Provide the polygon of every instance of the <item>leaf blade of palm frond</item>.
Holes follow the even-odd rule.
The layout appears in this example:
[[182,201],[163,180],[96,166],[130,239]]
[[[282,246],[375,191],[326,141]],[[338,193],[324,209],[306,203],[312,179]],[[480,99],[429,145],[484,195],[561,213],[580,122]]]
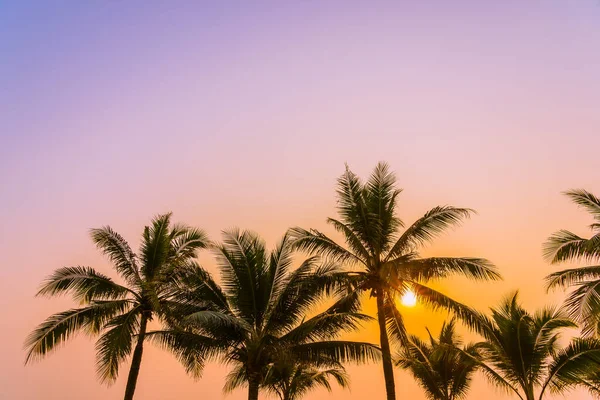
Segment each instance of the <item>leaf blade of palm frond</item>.
[[359,257],[338,244],[335,241],[319,231],[312,229],[309,231],[298,227],[294,227],[289,230],[290,235],[293,241],[293,247],[298,250],[306,252],[311,255],[318,254],[323,257],[339,262],[347,262],[365,264],[365,261]]
[[318,342],[295,345],[290,350],[300,361],[322,366],[336,365],[340,362],[344,363],[348,362],[365,363],[373,361],[378,361],[380,358],[380,350],[377,346],[370,343],[343,341],[330,341],[326,342]]
[[75,334],[82,330],[93,334],[98,333],[110,319],[121,313],[126,312],[130,307],[132,303],[128,300],[115,300],[111,301],[101,301],[93,302],[88,306],[77,309],[73,309],[52,315],[43,322],[33,331],[28,336],[25,343],[27,354],[25,364],[38,359],[51,352],[68,340]]
[[56,270],[53,274],[46,278],[37,292],[36,296],[53,296],[71,292],[76,300],[87,302],[94,300],[113,300],[122,299],[130,295],[137,297],[137,294],[129,288],[119,285],[106,275],[99,273],[92,268],[77,266],[75,267],[64,267]]
[[139,320],[140,316],[139,307],[135,307],[129,311],[114,318],[108,322],[104,328],[107,330],[99,339],[96,344],[96,365],[97,373],[102,383],[108,382],[112,382],[118,377],[119,365],[130,355],[132,348],[132,342],[139,327]]
[[125,239],[108,225],[104,227],[90,230],[90,234],[93,242],[111,261],[114,265],[118,273],[126,279],[130,283],[137,286],[141,281],[140,273],[137,261],[137,257]]
[[600,257],[600,233],[589,239],[583,238],[567,230],[561,230],[549,236],[543,247],[543,256],[553,264],[570,261],[575,261],[582,260],[589,261],[598,260]]
[[501,280],[502,278],[498,270],[493,263],[486,259],[481,258],[463,257],[432,257],[428,258],[416,259],[404,263],[402,267],[408,271],[409,275],[412,280],[423,281],[446,278],[452,275],[459,275],[470,279],[479,280]]
[[459,224],[465,219],[469,218],[475,211],[468,208],[460,208],[449,206],[437,206],[430,210],[422,217],[416,221],[399,237],[386,256],[384,261],[388,261],[391,259],[415,248],[423,245],[432,240],[447,229],[451,227]]

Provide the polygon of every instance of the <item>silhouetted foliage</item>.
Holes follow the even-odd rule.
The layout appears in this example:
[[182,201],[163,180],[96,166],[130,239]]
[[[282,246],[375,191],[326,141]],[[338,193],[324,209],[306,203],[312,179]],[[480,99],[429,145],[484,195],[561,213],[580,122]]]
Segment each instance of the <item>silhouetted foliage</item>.
[[388,400],[395,400],[395,388],[389,338],[397,340],[402,344],[407,344],[407,335],[402,316],[396,305],[396,299],[408,290],[413,290],[420,301],[434,309],[442,308],[453,312],[470,326],[477,324],[476,313],[470,308],[427,286],[429,281],[455,275],[459,275],[478,280],[500,280],[500,275],[489,261],[479,258],[457,258],[443,257],[421,258],[417,251],[449,228],[458,224],[474,212],[470,209],[447,206],[439,206],[432,209],[402,232],[403,222],[396,216],[397,200],[401,190],[396,188],[396,179],[386,163],[380,163],[376,167],[367,182],[363,182],[347,168],[345,173],[338,180],[337,194],[339,219],[328,218],[328,222],[345,238],[345,247],[319,231],[294,228],[290,230],[295,247],[313,254],[318,254],[351,267],[349,283],[353,291],[369,293],[376,298],[383,366]]

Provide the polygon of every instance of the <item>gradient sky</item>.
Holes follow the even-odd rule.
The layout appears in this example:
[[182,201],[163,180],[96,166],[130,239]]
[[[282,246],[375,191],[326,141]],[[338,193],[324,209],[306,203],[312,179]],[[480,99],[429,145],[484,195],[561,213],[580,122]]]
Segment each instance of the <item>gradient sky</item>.
[[[330,231],[324,220],[335,213],[334,183],[347,161],[354,171],[365,177],[379,160],[388,160],[404,190],[400,202],[401,217],[409,223],[438,203],[474,207],[480,214],[426,250],[425,254],[487,257],[499,266],[506,279],[501,283],[476,284],[460,280],[442,282],[439,286],[458,299],[484,310],[510,291],[521,288],[523,302],[530,308],[561,301],[563,293],[544,294],[542,277],[555,269],[541,258],[541,244],[550,233],[563,227],[585,235],[589,219],[559,192],[580,186],[600,195],[600,3],[596,0],[430,1],[168,1],[0,1],[0,322],[0,399],[104,399],[121,397],[126,373],[110,388],[99,385],[94,372],[94,352],[91,340],[82,336],[40,363],[24,367],[23,341],[29,331],[49,314],[71,306],[69,299],[41,300],[32,296],[42,279],[59,266],[90,265],[110,274],[110,264],[96,252],[87,235],[88,228],[111,224],[137,247],[140,231],[154,214],[172,210],[176,219],[202,228],[218,239],[220,230],[234,226],[256,230],[272,244],[293,224]],[[146,400],[221,398],[224,367],[209,365],[202,380],[193,383],[170,354],[147,346],[136,398]],[[344,399],[383,398],[383,378],[378,365],[352,368],[352,391]],[[437,331],[442,318],[417,308],[406,310],[411,331],[422,334],[426,324]],[[408,374],[396,371],[398,394],[411,399],[425,399]],[[471,398],[502,399],[480,378],[472,388]],[[205,267],[215,270],[209,254],[201,255]],[[247,394],[240,390],[226,398],[243,400]],[[329,399],[327,392],[317,392],[310,399]],[[375,340],[371,327],[360,337]]]

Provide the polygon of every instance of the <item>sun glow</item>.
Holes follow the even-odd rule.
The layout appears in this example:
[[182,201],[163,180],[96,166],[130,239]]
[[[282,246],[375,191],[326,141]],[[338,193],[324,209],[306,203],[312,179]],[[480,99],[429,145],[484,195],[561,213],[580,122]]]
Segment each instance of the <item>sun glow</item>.
[[417,298],[415,293],[410,290],[408,290],[402,295],[401,300],[402,305],[406,306],[407,307],[411,307],[415,306],[417,302]]

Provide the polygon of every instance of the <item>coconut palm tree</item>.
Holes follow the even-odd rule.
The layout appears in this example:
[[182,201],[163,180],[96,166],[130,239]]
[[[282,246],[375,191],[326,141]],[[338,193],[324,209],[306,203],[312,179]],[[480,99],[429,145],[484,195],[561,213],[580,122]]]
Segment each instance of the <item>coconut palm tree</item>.
[[124,399],[129,400],[133,398],[142,359],[144,341],[147,335],[148,325],[155,317],[159,320],[169,320],[170,300],[174,279],[180,269],[185,268],[195,256],[197,250],[207,247],[208,241],[203,231],[178,224],[170,225],[171,214],[159,215],[144,229],[139,254],[135,254],[123,237],[108,226],[90,231],[94,243],[110,260],[124,284],[119,283],[90,267],[77,266],[60,268],[45,280],[37,294],[41,296],[53,296],[69,294],[83,306],[52,315],[37,327],[26,340],[27,355],[26,363],[44,357],[79,332],[101,334],[96,344],[97,358],[97,370],[101,381],[109,383],[117,378],[120,366],[133,352]]
[[583,238],[567,230],[561,230],[553,234],[544,245],[544,256],[553,264],[569,261],[584,261],[592,263],[591,266],[563,270],[550,274],[547,278],[547,289],[575,286],[575,290],[570,294],[565,303],[565,307],[571,317],[581,324],[583,336],[600,336],[600,265],[593,265],[593,263],[600,263],[600,199],[592,194],[584,190],[572,190],[565,193],[573,202],[587,210],[594,219],[594,223],[589,225],[594,235],[590,238]]
[[339,219],[328,218],[327,222],[345,238],[346,246],[337,243],[322,232],[312,229],[293,228],[290,232],[296,248],[346,264],[352,269],[353,287],[356,291],[369,293],[376,298],[384,376],[388,400],[395,400],[395,387],[389,337],[407,344],[407,336],[401,315],[396,306],[396,298],[410,290],[415,292],[421,302],[432,307],[451,310],[470,325],[478,322],[469,308],[426,285],[430,280],[443,278],[456,274],[479,280],[500,279],[500,275],[489,261],[479,258],[458,258],[442,257],[420,258],[418,250],[451,226],[456,225],[472,214],[472,210],[447,206],[439,206],[432,209],[402,232],[403,222],[396,216],[397,200],[401,190],[396,188],[396,180],[386,163],[379,163],[365,184],[347,168],[345,173],[338,180],[337,194]]
[[[191,313],[182,323],[187,334],[210,338],[227,346],[222,359],[233,367],[226,380],[225,392],[244,386],[248,386],[248,400],[256,400],[271,367],[280,360],[287,360],[318,368],[338,367],[341,362],[352,361],[360,362],[378,359],[379,349],[373,344],[333,340],[341,331],[357,329],[362,321],[370,320],[368,316],[359,313],[359,302],[356,294],[339,289],[346,275],[330,264],[318,265],[315,258],[306,259],[297,269],[292,270],[292,251],[289,237],[285,236],[272,252],[267,251],[265,244],[256,234],[246,231],[233,230],[224,233],[223,243],[215,246],[222,285],[218,285],[207,272],[198,267],[196,271],[186,271],[187,276],[181,277],[182,287],[177,301],[206,309]],[[328,294],[333,296],[333,304],[323,312],[309,317],[315,305],[324,300]],[[182,348],[191,360],[195,359],[195,348]]]
[[560,332],[565,328],[573,328],[577,325],[559,310],[551,308],[545,308],[531,315],[518,302],[518,294],[516,293],[504,300],[498,308],[492,309],[492,318],[481,316],[483,321],[481,333],[486,340],[476,345],[481,361],[479,365],[482,371],[497,385],[515,393],[522,400],[541,400],[548,392],[558,394],[577,387],[587,388],[593,393],[598,393],[599,387],[593,376],[600,367],[600,340],[592,338],[574,338],[567,346],[561,347],[559,343]]
[[400,354],[397,358],[396,365],[409,371],[425,391],[428,398],[432,400],[458,400],[466,397],[472,377],[478,368],[477,349],[475,345],[471,344],[462,347],[462,341],[455,331],[455,320],[443,324],[437,340],[429,332],[429,344],[412,334],[408,345],[401,348]]
[[277,395],[280,400],[298,400],[310,391],[319,387],[321,387],[331,391],[330,379],[336,381],[340,387],[345,388],[349,387],[349,378],[343,366],[324,368],[317,368],[309,365],[298,363],[276,362],[268,371],[265,378],[264,387],[269,391]]

